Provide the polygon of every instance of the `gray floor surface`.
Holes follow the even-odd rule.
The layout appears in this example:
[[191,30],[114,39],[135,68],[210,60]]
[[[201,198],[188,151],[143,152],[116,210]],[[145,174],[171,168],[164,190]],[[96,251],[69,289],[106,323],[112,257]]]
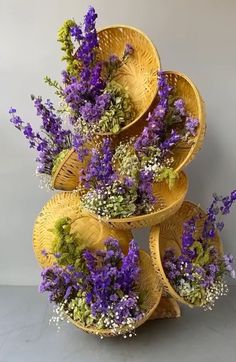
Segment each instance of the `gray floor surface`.
[[149,361],[172,362],[197,362],[201,361],[208,362],[236,362],[236,287],[232,287],[230,295],[220,301],[213,312],[204,312],[196,309],[192,310],[184,308],[182,317],[175,320],[158,320],[148,322],[137,330],[137,336],[127,340],[120,338],[109,338],[101,340],[96,337],[85,334],[70,324],[65,324],[58,334],[54,326],[49,326],[50,308],[45,297],[38,294],[36,287],[0,287],[0,362],[72,362],[76,361],[81,362],[127,362],[132,361],[139,362]]

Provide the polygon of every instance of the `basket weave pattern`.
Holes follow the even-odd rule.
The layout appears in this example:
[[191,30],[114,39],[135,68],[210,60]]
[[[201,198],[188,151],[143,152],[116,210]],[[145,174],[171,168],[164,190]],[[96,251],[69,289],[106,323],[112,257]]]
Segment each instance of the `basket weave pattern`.
[[[153,265],[155,269],[162,281],[163,285],[165,291],[178,301],[191,307],[193,306],[185,301],[182,297],[178,295],[170,283],[165,273],[162,263],[162,259],[167,248],[174,248],[176,254],[180,256],[181,248],[181,241],[183,229],[183,223],[191,218],[200,212],[204,215],[206,214],[204,212],[198,205],[185,201],[182,206],[177,213],[168,219],[159,226],[155,226],[151,228],[149,243]],[[218,233],[212,241],[212,243],[217,249],[221,256],[223,253],[222,243],[221,242]],[[203,224],[203,221],[197,223],[197,234],[201,232]]]
[[119,70],[115,79],[120,84],[125,87],[126,87],[134,105],[136,112],[136,118],[131,122],[122,128],[121,133],[136,126],[136,123],[145,116],[148,110],[155,98],[157,93],[157,73],[160,69],[160,59],[156,49],[150,39],[141,31],[133,27],[122,25],[116,25],[101,29],[98,33],[99,41],[98,59],[102,61],[106,61],[112,53],[122,58],[126,44],[130,44],[134,49],[133,54],[129,57],[127,61]]
[[52,265],[56,261],[53,255],[49,255],[46,257],[42,254],[42,250],[51,251],[54,238],[53,230],[57,220],[64,217],[68,217],[72,220],[71,231],[74,234],[88,247],[92,249],[96,248],[99,249],[104,249],[104,240],[110,236],[119,240],[122,249],[125,253],[128,249],[129,242],[132,238],[132,234],[130,231],[114,230],[103,224],[87,213],[82,212],[80,206],[80,199],[77,193],[69,192],[61,192],[50,199],[42,209],[35,223],[33,233],[33,247],[36,258],[42,267],[47,267]]

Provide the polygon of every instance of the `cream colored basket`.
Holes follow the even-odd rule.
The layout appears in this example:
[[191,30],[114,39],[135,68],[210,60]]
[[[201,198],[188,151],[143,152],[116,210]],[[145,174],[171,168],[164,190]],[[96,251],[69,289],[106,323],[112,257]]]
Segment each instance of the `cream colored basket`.
[[[152,265],[151,260],[149,255],[143,251],[140,251],[140,265],[141,271],[140,278],[138,286],[138,290],[144,298],[143,305],[145,311],[145,315],[142,319],[138,321],[135,327],[137,328],[148,320],[155,310],[159,303],[161,298],[162,292],[162,284],[158,278]],[[69,321],[79,328],[88,333],[106,337],[111,337],[117,335],[117,334],[108,329],[99,329],[94,326],[87,327],[82,324],[81,323],[70,318]],[[121,334],[128,332],[127,328],[121,328],[120,330]]]
[[53,255],[43,256],[41,251],[45,249],[45,250],[50,253],[52,248],[52,243],[54,239],[53,229],[57,220],[64,217],[69,217],[72,221],[71,231],[77,235],[78,235],[80,240],[91,249],[104,249],[104,240],[110,236],[118,239],[123,251],[127,252],[129,243],[132,238],[132,233],[129,231],[115,230],[103,224],[87,213],[81,211],[80,204],[80,199],[77,193],[69,192],[61,192],[52,197],[44,206],[36,220],[33,232],[33,247],[36,258],[41,266],[44,268],[53,264],[56,260]]
[[[150,234],[150,248],[153,265],[158,274],[162,281],[165,291],[178,301],[191,307],[195,306],[188,303],[180,296],[176,292],[170,283],[165,273],[162,263],[162,259],[165,253],[166,249],[173,248],[175,251],[176,255],[180,255],[182,242],[182,238],[183,226],[184,222],[185,222],[201,212],[202,215],[206,215],[204,211],[197,205],[186,201],[175,215],[172,216],[160,225],[152,226]],[[218,233],[212,241],[212,243],[217,249],[221,256],[223,253],[223,248]],[[201,232],[203,224],[203,221],[197,223],[197,232]]]
[[[147,214],[122,218],[108,219],[102,218],[101,221],[110,226],[117,229],[129,229],[146,227],[158,224],[162,222],[175,213],[181,206],[183,202],[187,192],[188,188],[188,180],[186,175],[184,172],[180,172],[178,179],[175,182],[174,186],[170,190],[168,185],[165,181],[154,184],[154,194],[158,201],[155,207],[154,212]],[[91,214],[95,217],[97,215]]]

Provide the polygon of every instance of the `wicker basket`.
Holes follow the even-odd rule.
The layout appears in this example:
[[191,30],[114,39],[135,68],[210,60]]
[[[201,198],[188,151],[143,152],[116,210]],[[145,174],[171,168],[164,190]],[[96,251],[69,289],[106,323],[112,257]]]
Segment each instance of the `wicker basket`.
[[[146,322],[154,312],[160,301],[162,293],[162,284],[159,279],[151,263],[150,256],[146,253],[144,251],[140,251],[140,261],[141,273],[139,282],[138,289],[144,296],[143,306],[145,310],[145,314],[143,318],[136,323],[136,328]],[[108,329],[98,329],[94,326],[86,327],[81,323],[70,318],[69,321],[79,328],[88,333],[106,337],[111,337],[116,335]],[[123,335],[127,330],[127,328],[123,328],[120,330]]]
[[[187,192],[188,188],[188,180],[186,175],[184,172],[180,172],[179,176],[174,185],[170,190],[168,185],[165,181],[154,184],[154,194],[158,201],[155,207],[155,211],[151,213],[142,215],[123,218],[108,219],[104,218],[101,219],[102,222],[116,229],[121,229],[125,230],[129,229],[146,227],[158,224],[162,222],[175,213],[181,206],[183,202]],[[95,217],[97,215],[91,214]]]
[[42,267],[47,267],[51,265],[56,261],[53,255],[46,256],[42,255],[42,249],[51,252],[52,242],[54,238],[53,231],[56,221],[63,217],[68,217],[72,219],[72,224],[71,231],[79,236],[82,241],[87,244],[89,248],[95,248],[102,249],[104,246],[103,242],[107,237],[111,236],[119,240],[121,246],[123,251],[127,253],[129,241],[132,239],[132,233],[129,231],[115,230],[103,224],[85,212],[81,213],[80,203],[80,199],[77,193],[69,192],[61,192],[52,197],[44,206],[36,220],[33,232],[33,247],[36,258]]
[[[116,25],[112,26],[106,27],[98,31],[99,43],[98,59],[105,62],[112,54],[122,57],[126,44],[131,44],[134,49],[134,53],[129,58],[127,62],[119,70],[115,79],[118,83],[127,88],[136,110],[136,118],[131,122],[122,128],[120,132],[122,133],[129,129],[136,127],[140,120],[145,119],[150,107],[155,99],[157,92],[157,73],[160,69],[160,60],[159,55],[155,47],[149,38],[141,31],[133,27],[125,25]],[[103,133],[107,135],[112,135],[112,133]]]
[[[153,226],[150,233],[150,247],[152,260],[154,267],[162,281],[165,291],[178,301],[191,307],[195,306],[188,303],[180,296],[176,292],[169,282],[169,281],[164,271],[162,263],[162,258],[167,248],[172,248],[176,251],[176,255],[180,255],[181,249],[181,238],[183,230],[183,223],[192,217],[200,212],[204,215],[206,214],[204,212],[198,205],[185,201],[182,206],[177,213],[168,219],[159,226]],[[212,243],[217,249],[221,256],[223,252],[222,244],[218,235],[218,233],[212,241]],[[197,225],[198,225],[197,230],[201,231],[202,229],[203,221],[199,221]]]
[[[192,161],[195,156],[200,149],[202,145],[204,139],[206,128],[205,118],[204,103],[198,90],[192,81],[185,75],[179,72],[173,71],[165,71],[166,76],[170,85],[174,87],[176,96],[183,99],[185,103],[188,114],[193,117],[199,119],[199,125],[195,137],[193,137],[190,144],[183,142],[180,143],[174,148],[173,153],[174,161],[173,168],[177,171],[181,170]],[[123,139],[130,139],[131,137],[135,137],[140,134],[140,133],[146,125],[147,121],[142,118],[135,127],[129,128],[123,132],[117,135],[120,142],[125,140]],[[158,100],[158,96],[155,102],[153,102],[149,110],[151,111],[156,107]]]
[[70,191],[75,190],[79,183],[79,171],[84,167],[84,163],[83,163],[78,160],[78,156],[75,150],[71,149],[68,153],[66,157],[62,160],[58,166],[56,171],[52,178],[51,185],[53,189],[66,191]]
[[[157,92],[157,73],[160,69],[160,61],[158,53],[151,41],[143,32],[135,28],[123,25],[116,25],[101,29],[98,33],[99,39],[99,47],[98,56],[99,60],[103,61],[108,59],[110,55],[114,54],[118,56],[122,56],[126,44],[129,43],[134,47],[134,52],[127,62],[120,69],[115,79],[119,83],[127,88],[136,110],[136,116],[134,120],[121,129],[121,133],[131,129],[139,130],[139,126],[140,120],[145,119],[156,96]],[[71,150],[67,157],[61,163],[52,179],[52,187],[59,190],[70,191],[74,190],[79,185],[79,171],[84,166],[78,159],[75,151]],[[96,136],[99,140],[103,136],[115,136],[111,133],[100,133]],[[113,137],[116,143],[115,137]]]
[[179,72],[170,71],[166,71],[165,73],[168,79],[169,84],[175,88],[177,97],[181,98],[184,100],[188,114],[192,117],[199,119],[199,125],[195,137],[193,137],[193,142],[188,146],[185,142],[181,143],[176,146],[173,152],[174,162],[173,168],[177,171],[181,170],[192,161],[197,153],[201,148],[204,139],[206,128],[205,117],[204,104],[200,94],[198,90],[190,78],[183,74]]

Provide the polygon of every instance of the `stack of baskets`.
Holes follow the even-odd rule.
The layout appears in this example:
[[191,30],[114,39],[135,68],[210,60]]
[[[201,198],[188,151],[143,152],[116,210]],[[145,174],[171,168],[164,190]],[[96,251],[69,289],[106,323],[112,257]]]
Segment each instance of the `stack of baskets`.
[[[145,304],[147,312],[143,318],[136,327],[142,324],[153,315],[163,295],[167,304],[168,302],[167,294],[171,296],[176,300],[185,303],[175,292],[169,283],[162,267],[161,256],[166,247],[172,244],[178,251],[182,222],[194,212],[197,206],[184,201],[188,188],[188,179],[183,170],[193,159],[201,147],[205,132],[204,105],[198,90],[189,78],[183,74],[173,71],[164,72],[168,80],[169,84],[175,87],[177,96],[184,100],[188,113],[199,120],[197,132],[191,145],[178,145],[174,150],[174,169],[180,174],[173,188],[169,188],[165,182],[154,185],[154,193],[158,200],[155,210],[149,214],[125,218],[109,219],[99,219],[81,209],[79,195],[74,191],[79,183],[79,171],[83,166],[78,160],[76,152],[72,149],[62,161],[53,177],[53,188],[64,191],[57,194],[45,205],[36,221],[33,236],[33,245],[36,257],[42,267],[50,266],[54,261],[53,257],[45,258],[40,251],[50,248],[53,239],[52,230],[56,220],[61,217],[71,217],[73,232],[78,233],[87,243],[90,248],[102,248],[104,240],[109,236],[113,236],[119,240],[124,251],[132,237],[131,229],[151,226],[150,241],[151,256],[141,251],[141,267],[140,290],[147,289]],[[139,134],[144,127],[148,113],[154,108],[157,100],[157,73],[160,69],[160,58],[154,46],[147,36],[135,28],[121,25],[104,28],[99,31],[99,59],[104,60],[111,54],[121,55],[126,44],[130,42],[135,49],[134,55],[128,63],[124,65],[116,80],[128,88],[137,111],[136,119],[121,129],[120,133],[116,135],[108,134],[115,144],[122,139]],[[87,332],[108,336],[113,334],[108,330],[98,330],[94,328],[87,328],[76,322],[72,322]],[[178,307],[173,300],[173,306],[169,316],[174,316],[173,310]],[[102,138],[106,134],[97,134],[97,138]],[[220,249],[220,241],[216,239],[216,244]],[[178,310],[174,315],[179,315]],[[163,316],[168,316],[164,312]]]

